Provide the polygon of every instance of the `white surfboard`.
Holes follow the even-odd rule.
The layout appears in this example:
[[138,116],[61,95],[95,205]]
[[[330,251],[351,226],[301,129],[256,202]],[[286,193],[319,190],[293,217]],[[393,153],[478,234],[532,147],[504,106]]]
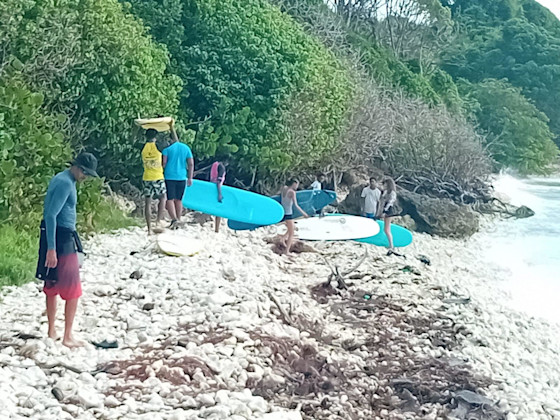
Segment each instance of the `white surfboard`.
[[144,129],[154,129],[158,131],[158,132],[162,132],[169,131],[174,121],[172,117],[158,117],[160,118],[140,119],[135,119],[135,123],[140,126]]
[[173,256],[192,256],[198,253],[203,249],[203,245],[202,241],[177,233],[171,233],[168,232],[157,235],[156,239],[158,247],[165,254]]
[[349,240],[366,238],[378,234],[380,229],[378,224],[372,219],[358,216],[348,215],[342,216],[314,217],[304,219],[295,220],[296,230],[296,237],[305,240],[327,240],[331,241],[338,240]]

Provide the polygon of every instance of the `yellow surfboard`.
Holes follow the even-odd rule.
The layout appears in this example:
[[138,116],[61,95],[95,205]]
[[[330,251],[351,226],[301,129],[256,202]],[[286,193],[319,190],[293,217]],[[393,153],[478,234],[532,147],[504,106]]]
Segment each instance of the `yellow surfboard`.
[[154,129],[158,131],[158,132],[162,132],[169,131],[175,120],[171,117],[158,117],[160,118],[139,119],[135,119],[135,123],[140,126],[144,129]]

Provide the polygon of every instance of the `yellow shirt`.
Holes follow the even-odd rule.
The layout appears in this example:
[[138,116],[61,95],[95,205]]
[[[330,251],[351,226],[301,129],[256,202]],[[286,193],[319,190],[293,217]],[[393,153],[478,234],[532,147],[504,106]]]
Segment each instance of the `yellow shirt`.
[[164,175],[162,163],[162,155],[157,148],[155,142],[147,142],[144,147],[142,151],[142,159],[144,168],[143,181],[151,181],[162,180],[164,179]]

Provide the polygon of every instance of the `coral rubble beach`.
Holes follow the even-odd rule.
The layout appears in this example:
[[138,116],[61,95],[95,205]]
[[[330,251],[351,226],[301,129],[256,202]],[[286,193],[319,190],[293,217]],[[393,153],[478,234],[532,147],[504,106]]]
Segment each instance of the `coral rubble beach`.
[[[320,419],[560,419],[560,326],[511,310],[506,304],[507,295],[497,286],[504,273],[480,260],[481,246],[472,241],[462,242],[415,235],[415,243],[402,251],[406,257],[386,256],[383,249],[351,242],[310,244],[317,252],[305,252],[291,259],[276,255],[265,241],[269,231],[213,233],[209,223],[204,226],[187,225],[181,233],[202,240],[204,250],[191,257],[166,257],[148,245],[155,240],[138,228],[93,237],[86,244],[88,254],[83,270],[83,293],[75,328],[79,337],[88,341],[118,341],[118,349],[99,349],[90,344],[72,351],[47,338],[44,296],[38,283],[3,290],[0,306],[0,419],[36,418],[45,419],[256,419],[275,420]],[[355,266],[368,248],[367,260],[346,278],[348,291],[322,285],[332,272],[325,262],[325,257],[342,272]],[[63,328],[63,308],[59,305],[58,328]],[[429,261],[419,261],[419,254],[427,256]]]

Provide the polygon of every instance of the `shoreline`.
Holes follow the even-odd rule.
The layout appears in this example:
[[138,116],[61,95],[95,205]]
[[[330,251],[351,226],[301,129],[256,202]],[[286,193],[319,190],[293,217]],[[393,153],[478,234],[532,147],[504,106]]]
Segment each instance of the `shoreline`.
[[[369,257],[348,279],[349,291],[322,288],[330,272],[318,252],[302,253],[292,261],[274,254],[263,240],[267,230],[241,233],[225,232],[215,235],[209,222],[205,226],[187,225],[184,232],[204,242],[204,250],[193,257],[173,258],[145,248],[150,240],[139,227],[93,237],[86,242],[88,256],[83,271],[83,296],[76,321],[77,335],[89,341],[118,340],[120,349],[96,350],[92,345],[72,351],[46,338],[43,294],[36,283],[4,290],[0,304],[4,322],[0,334],[0,392],[8,398],[0,404],[0,418],[90,418],[249,419],[337,419],[460,418],[461,410],[474,413],[456,394],[469,389],[497,403],[487,418],[552,419],[560,417],[560,403],[556,402],[560,373],[560,326],[515,311],[506,305],[507,293],[498,285],[505,273],[480,261],[474,241],[439,239],[416,233],[413,244],[403,250],[407,258],[384,257],[384,249],[368,246]],[[346,242],[310,244],[343,270],[353,267],[363,254],[366,245]],[[51,393],[52,387],[60,389],[65,398],[59,403]],[[13,337],[20,332],[41,337],[24,340]],[[140,280],[128,278],[135,269],[144,272]],[[426,254],[432,265],[422,264],[416,257]],[[57,324],[62,327],[60,306]]]

